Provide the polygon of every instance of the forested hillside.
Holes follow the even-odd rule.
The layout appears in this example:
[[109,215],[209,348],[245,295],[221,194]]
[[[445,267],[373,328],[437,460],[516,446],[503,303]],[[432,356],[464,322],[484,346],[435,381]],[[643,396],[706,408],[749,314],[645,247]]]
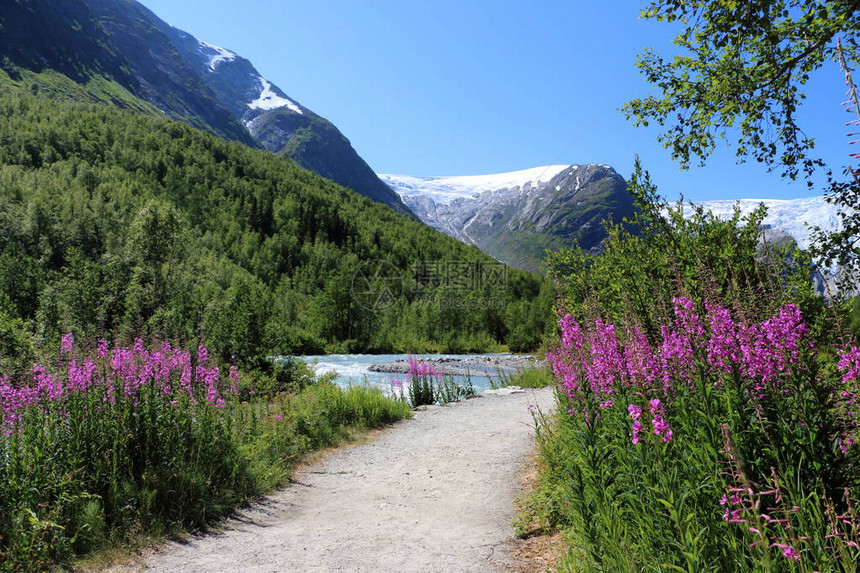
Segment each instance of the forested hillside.
[[170,120],[99,105],[57,101],[36,95],[0,72],[0,353],[6,366],[25,364],[32,349],[71,330],[83,336],[203,339],[220,357],[247,362],[266,355],[329,351],[485,350],[506,345],[518,351],[538,346],[550,315],[553,290],[534,275],[506,268],[472,248],[269,153],[225,141]]
[[39,90],[58,91],[78,99],[95,100],[126,108],[143,109],[175,119],[224,138],[286,155],[302,166],[403,213],[410,214],[397,195],[382,183],[334,124],[288,98],[282,90],[261,76],[250,61],[228,50],[199,40],[187,32],[172,27],[135,0],[17,0],[0,3],[0,68]]

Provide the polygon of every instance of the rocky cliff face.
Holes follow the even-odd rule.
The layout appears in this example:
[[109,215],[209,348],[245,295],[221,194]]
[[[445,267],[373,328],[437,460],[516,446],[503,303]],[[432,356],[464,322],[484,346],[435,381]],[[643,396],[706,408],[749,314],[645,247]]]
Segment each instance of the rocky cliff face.
[[13,0],[0,2],[0,65],[14,75],[16,68],[40,72],[54,70],[83,85],[95,78],[104,78],[117,83],[135,96],[153,105],[168,116],[223,137],[287,156],[302,166],[401,212],[410,213],[398,196],[380,180],[334,125],[288,97],[282,90],[261,76],[250,62],[231,51],[200,40],[165,23],[145,7],[133,0]]
[[464,242],[476,245],[485,252],[511,265],[532,270],[539,268],[545,249],[574,244],[596,252],[606,235],[600,222],[605,219],[620,222],[622,218],[632,216],[634,209],[632,198],[626,189],[626,181],[610,167],[602,165],[543,166],[518,172],[484,176],[450,177],[419,177],[384,175],[379,176],[402,196],[404,201],[422,221]]

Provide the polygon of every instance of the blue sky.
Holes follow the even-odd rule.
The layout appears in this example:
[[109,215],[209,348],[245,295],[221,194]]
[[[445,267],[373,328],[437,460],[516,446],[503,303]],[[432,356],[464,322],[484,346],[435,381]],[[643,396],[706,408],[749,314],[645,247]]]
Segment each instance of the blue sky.
[[[663,194],[674,199],[681,193],[690,200],[749,198],[798,198],[820,193],[799,182],[791,184],[755,164],[736,165],[733,150],[724,147],[708,160],[708,166],[682,172],[656,140],[657,128],[634,128],[617,109],[627,100],[649,93],[635,66],[636,56],[646,47],[669,51],[674,31],[669,25],[638,19],[645,1],[585,2],[581,1],[393,0],[141,0],[166,22],[213,44],[228,48],[251,60],[259,71],[289,96],[335,123],[376,172],[417,175],[474,175],[517,170],[553,163],[605,163],[629,177],[635,153],[639,155]],[[839,70],[833,64],[816,76],[808,89],[809,101],[801,111],[801,124],[816,140],[822,156],[841,167],[850,151],[843,126],[846,116],[840,109],[844,88]]]

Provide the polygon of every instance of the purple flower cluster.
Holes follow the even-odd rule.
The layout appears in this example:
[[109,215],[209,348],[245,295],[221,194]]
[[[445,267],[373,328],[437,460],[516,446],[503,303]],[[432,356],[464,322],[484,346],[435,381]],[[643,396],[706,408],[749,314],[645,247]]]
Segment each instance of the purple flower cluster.
[[857,381],[860,376],[860,350],[856,347],[851,347],[849,350],[841,354],[838,365],[839,370],[843,373],[842,384],[848,384]]
[[628,411],[630,416],[633,421],[632,426],[632,442],[634,445],[640,443],[640,435],[642,428],[641,418],[642,408],[634,404],[628,405]]
[[808,333],[808,327],[804,324],[800,309],[792,304],[781,308],[776,316],[761,323],[738,328],[738,336],[742,365],[746,375],[756,381],[756,390],[763,393],[769,388],[775,390],[775,385],[783,373],[799,359],[802,338]]
[[[225,406],[219,368],[209,364],[208,351],[202,345],[198,350],[197,366],[192,369],[191,354],[163,342],[158,350],[147,350],[140,338],[130,347],[119,347],[112,349],[106,341],[99,339],[94,357],[76,351],[73,335],[67,334],[62,337],[60,352],[63,358],[60,365],[53,369],[40,363],[34,364],[30,381],[24,384],[13,384],[9,378],[0,378],[0,431],[8,435],[17,431],[25,412],[35,408],[43,412],[53,405],[61,405],[78,396],[96,394],[104,404],[111,405],[122,399],[136,408],[147,390],[152,389],[174,406],[181,398],[195,402],[200,400],[209,405],[221,408]],[[235,394],[238,390],[239,375],[236,367],[230,367],[226,392]]]
[[857,415],[860,402],[860,368],[860,349],[852,347],[847,351],[840,354],[837,366],[842,374],[841,382],[842,386],[840,393],[840,409],[849,429],[846,434],[840,437],[839,442],[840,451],[847,453],[857,442]]
[[[660,400],[656,398],[649,401],[648,409],[651,419],[654,435],[662,438],[663,443],[669,443],[674,435],[669,424],[665,418],[665,411]],[[640,435],[642,431],[642,422],[643,408],[635,404],[628,405],[628,414],[633,421],[631,426],[632,442],[634,445],[639,443],[642,439]]]
[[649,401],[649,411],[652,417],[652,424],[655,436],[662,437],[663,443],[668,442],[672,439],[673,433],[668,422],[665,419],[665,411],[660,400],[656,398]]
[[[600,416],[600,412],[614,405],[620,392],[632,388],[632,394],[645,397],[655,435],[669,443],[673,435],[666,414],[666,405],[670,404],[678,388],[694,388],[694,376],[708,368],[714,385],[720,385],[722,376],[730,374],[745,377],[755,397],[761,398],[768,392],[789,392],[787,388],[780,388],[780,382],[800,357],[804,337],[808,332],[799,308],[792,303],[783,307],[769,319],[750,325],[736,323],[728,309],[714,303],[705,303],[705,316],[698,316],[692,298],[680,297],[674,299],[674,318],[671,324],[662,326],[660,339],[653,346],[639,327],[632,327],[620,334],[613,324],[597,320],[586,330],[569,314],[560,317],[561,343],[547,358],[562,389],[573,404],[570,415],[582,414],[589,422]],[[640,441],[643,410],[639,405],[629,405],[628,412],[633,421],[633,441]],[[854,378],[860,371],[860,350],[854,356]]]
[[416,378],[433,377],[438,378],[442,376],[441,373],[436,370],[432,362],[426,362],[422,360],[417,360],[413,357],[408,357],[409,367],[409,371],[408,378],[410,381]]

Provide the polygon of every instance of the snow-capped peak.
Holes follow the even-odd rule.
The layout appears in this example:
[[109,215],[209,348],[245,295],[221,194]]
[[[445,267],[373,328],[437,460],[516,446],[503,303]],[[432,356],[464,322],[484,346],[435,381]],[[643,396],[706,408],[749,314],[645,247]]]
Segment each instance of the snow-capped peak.
[[216,68],[220,63],[234,60],[237,56],[235,53],[220,47],[198,39],[200,53],[209,58],[207,65],[211,71],[215,71]]
[[401,196],[422,195],[429,196],[438,205],[446,205],[459,198],[471,198],[484,192],[505,189],[521,188],[529,184],[533,186],[547,182],[567,168],[577,166],[561,165],[549,165],[514,172],[486,175],[464,176],[435,176],[425,177],[404,175],[378,174],[380,178]]
[[299,114],[303,113],[299,106],[290,100],[275,93],[272,89],[271,83],[261,76],[258,79],[261,91],[259,97],[255,100],[247,104],[250,109],[271,110],[279,108],[286,107],[292,111]]

